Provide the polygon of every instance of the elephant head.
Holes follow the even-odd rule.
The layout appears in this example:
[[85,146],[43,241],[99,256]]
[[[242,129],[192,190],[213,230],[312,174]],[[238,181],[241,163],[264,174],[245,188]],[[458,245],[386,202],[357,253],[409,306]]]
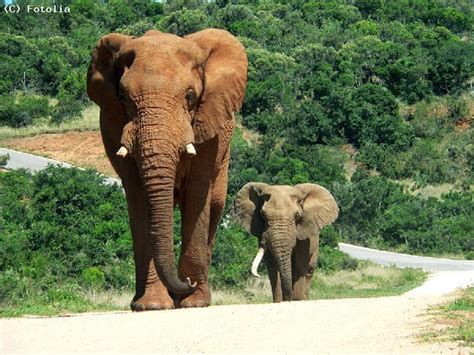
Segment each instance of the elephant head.
[[292,280],[291,261],[292,251],[298,240],[303,240],[315,236],[319,237],[319,231],[326,225],[330,224],[337,218],[339,210],[336,202],[328,190],[319,185],[308,183],[291,186],[282,185],[272,186],[262,183],[251,182],[242,187],[234,200],[234,214],[237,222],[244,227],[247,232],[259,238],[260,248],[252,265],[252,272],[255,276],[259,276],[256,270],[266,250],[272,253],[280,273],[282,289],[283,301],[289,301],[292,297]]
[[138,169],[147,199],[150,221],[150,236],[153,258],[158,275],[170,291],[177,294],[191,293],[193,289],[192,281],[185,282],[178,277],[174,260],[172,230],[172,217],[175,183],[181,176],[178,171],[183,163],[199,152],[199,145],[215,138],[221,129],[234,119],[233,112],[238,110],[242,103],[247,79],[247,58],[243,47],[228,31],[208,29],[183,37],[150,30],[141,37],[133,37],[115,33],[106,35],[99,40],[93,53],[87,76],[87,94],[101,109],[101,125],[113,125],[122,137],[116,141],[117,156],[124,159],[133,159]]

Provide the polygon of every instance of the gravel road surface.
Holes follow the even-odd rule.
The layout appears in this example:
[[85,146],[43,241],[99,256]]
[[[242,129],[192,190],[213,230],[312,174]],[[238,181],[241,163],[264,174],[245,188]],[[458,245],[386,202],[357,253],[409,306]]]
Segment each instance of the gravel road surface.
[[419,343],[418,334],[426,328],[426,307],[441,300],[437,298],[400,296],[369,299],[324,300],[275,304],[220,306],[206,308],[138,313],[87,314],[69,317],[51,318],[25,318],[0,320],[2,343],[0,347],[0,353],[46,353],[50,354],[65,353],[284,353],[290,354],[301,353],[375,353],[412,354],[416,353],[437,354],[468,354],[468,350],[452,343],[436,344]]

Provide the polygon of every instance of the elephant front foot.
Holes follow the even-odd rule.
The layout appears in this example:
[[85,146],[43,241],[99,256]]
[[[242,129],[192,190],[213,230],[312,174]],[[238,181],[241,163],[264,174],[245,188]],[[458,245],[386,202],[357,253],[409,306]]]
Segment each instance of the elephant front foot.
[[190,295],[182,299],[179,303],[179,307],[182,308],[205,307],[209,306],[211,302],[211,296],[208,283],[204,283],[199,285],[197,289]]
[[146,288],[145,292],[137,293],[133,299],[130,305],[132,310],[137,312],[141,311],[158,310],[164,310],[171,309],[175,308],[173,299],[170,296],[165,286],[160,283],[159,284],[155,284]]

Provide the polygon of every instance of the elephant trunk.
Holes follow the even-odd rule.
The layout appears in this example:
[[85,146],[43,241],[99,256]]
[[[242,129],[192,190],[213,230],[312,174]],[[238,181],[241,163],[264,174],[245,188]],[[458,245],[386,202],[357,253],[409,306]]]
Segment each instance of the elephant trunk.
[[176,174],[176,169],[179,159],[179,147],[168,132],[169,138],[162,134],[170,129],[147,127],[141,123],[137,133],[138,153],[138,163],[148,204],[150,225],[149,230],[153,258],[156,270],[161,280],[170,291],[176,294],[187,294],[193,292],[195,285],[188,279],[186,283],[179,279],[176,268],[173,241],[173,227],[174,190]]
[[269,245],[275,259],[280,275],[283,301],[291,301],[292,297],[292,281],[291,256],[295,241],[290,237],[295,234],[288,229],[289,228],[286,223],[274,222],[269,221],[269,227],[272,231]]
[[292,282],[291,259],[291,251],[288,253],[277,253],[275,257],[276,261],[280,273],[282,292],[282,297],[283,301],[291,301],[292,297]]

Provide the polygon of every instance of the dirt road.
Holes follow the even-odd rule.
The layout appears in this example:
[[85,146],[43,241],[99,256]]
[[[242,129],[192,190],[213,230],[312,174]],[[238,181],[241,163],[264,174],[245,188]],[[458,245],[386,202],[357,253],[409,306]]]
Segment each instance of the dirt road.
[[[0,320],[1,340],[0,353],[145,353],[253,353],[257,352],[310,353],[386,353],[469,354],[468,350],[454,343],[432,344],[420,343],[419,336],[430,324],[426,311],[428,306],[447,300],[444,296],[412,291],[402,296],[367,299],[324,300],[275,304],[218,306],[208,308],[138,313],[120,313],[86,314],[68,317],[50,318],[24,318]],[[439,284],[444,281],[432,279],[431,283]],[[469,277],[474,278],[474,272]]]

